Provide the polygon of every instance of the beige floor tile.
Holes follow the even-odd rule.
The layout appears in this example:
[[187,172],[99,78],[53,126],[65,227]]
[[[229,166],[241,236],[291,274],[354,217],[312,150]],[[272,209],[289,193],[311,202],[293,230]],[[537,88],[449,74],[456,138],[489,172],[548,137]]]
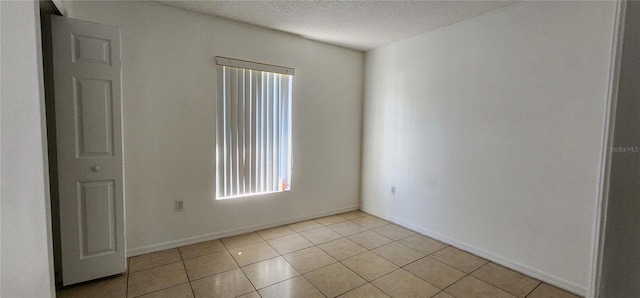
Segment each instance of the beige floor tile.
[[306,239],[317,245],[326,242],[334,240],[342,237],[341,235],[326,227],[317,228],[298,233]]
[[341,298],[391,298],[379,289],[369,283],[348,292],[338,297]]
[[425,256],[425,254],[398,243],[397,242],[393,242],[386,245],[377,248],[372,251],[382,257],[401,267],[406,265],[419,259]]
[[432,297],[435,298],[457,298],[443,291],[439,293]]
[[255,291],[241,296],[238,296],[238,298],[260,298],[262,297],[258,294],[259,293]]
[[366,281],[342,264],[340,263],[336,263],[331,265],[315,270],[305,274],[304,277],[320,290],[322,293],[328,297],[334,297],[347,292],[366,283]]
[[283,255],[298,250],[313,246],[313,244],[298,234],[294,234],[286,236],[269,240],[269,244],[279,253]]
[[301,273],[305,273],[325,266],[336,262],[336,260],[332,257],[320,249],[316,247],[312,247],[304,249],[282,256]]
[[362,217],[368,216],[368,214],[360,210],[354,210],[356,211],[352,211],[339,214],[337,215],[347,220],[350,220]]
[[576,295],[544,283],[542,283],[530,294],[526,297],[531,298],[576,298],[581,297]]
[[373,231],[367,231],[355,234],[348,237],[346,237],[365,248],[370,250],[375,248],[392,242],[391,240]]
[[127,275],[120,275],[118,276],[102,279],[89,283],[67,288],[57,293],[57,297],[66,298],[75,298],[94,297],[98,298],[117,297],[126,297],[127,285]]
[[369,229],[374,229],[379,227],[384,226],[389,224],[389,222],[383,220],[375,217],[367,215],[367,216],[351,220],[352,222],[365,227]]
[[449,247],[430,255],[435,259],[451,266],[455,268],[464,272],[469,273],[479,268],[488,262],[488,261],[458,249],[454,247]]
[[540,283],[538,280],[536,280],[517,272],[493,263],[488,263],[471,274],[471,275],[518,297],[525,297],[535,289]]
[[246,275],[256,289],[260,289],[271,285],[291,278],[299,275],[299,272],[294,269],[286,260],[281,257],[274,258],[242,267],[242,270]]
[[252,298],[267,297],[335,297],[412,297],[467,298],[481,297],[574,298],[578,296],[546,284],[443,243],[359,211],[353,211],[340,214],[201,243],[129,258],[127,271],[131,273],[100,280],[65,289],[57,293],[57,297],[194,297],[237,297]]
[[326,226],[330,229],[338,233],[343,236],[348,236],[357,233],[362,232],[367,230],[368,229],[364,227],[349,221],[344,222]]
[[467,276],[450,286],[445,291],[450,294],[458,298],[514,298],[514,296],[500,289],[471,276]]
[[315,219],[315,221],[323,225],[324,226],[333,224],[346,221],[345,219],[341,217],[336,215],[331,215],[333,216],[328,216],[320,218]]
[[129,259],[129,271],[130,273],[143,270],[148,269],[159,266],[173,263],[182,261],[179,250],[177,249],[171,249],[133,257]]
[[404,267],[404,269],[430,283],[441,289],[443,289],[449,286],[459,280],[467,274],[430,257],[426,257]]
[[237,268],[238,266],[227,250],[224,251],[195,258],[184,261],[184,265],[188,276],[191,281],[204,277],[217,274],[226,271]]
[[398,242],[411,248],[421,252],[427,255],[429,255],[445,248],[449,246],[446,244],[428,237],[416,234],[400,240]]
[[189,283],[185,283],[180,285],[169,288],[148,294],[138,297],[145,298],[190,298],[194,297],[191,287]]
[[315,228],[322,227],[322,224],[319,223],[314,220],[310,220],[306,221],[296,223],[287,225],[292,229],[297,232],[300,232]]
[[186,246],[179,248],[179,250],[183,260],[191,259],[194,258],[214,253],[226,250],[224,246],[220,240],[211,240],[213,241],[208,241]]
[[252,232],[244,234],[241,235],[233,236],[221,239],[222,242],[227,249],[231,249],[240,247],[264,241],[256,232]]
[[256,290],[254,288],[245,275],[239,268],[208,277],[191,282],[192,288],[196,298],[205,297],[235,297],[249,293]]
[[441,291],[439,289],[432,285],[406,271],[402,269],[399,269],[372,282],[377,287],[392,297],[430,297]]
[[259,290],[260,296],[263,298],[324,298],[325,296],[302,276],[298,276]]
[[372,252],[367,252],[344,260],[343,259],[342,263],[357,274],[369,281],[371,281],[378,278],[399,268],[398,266],[379,256]]
[[136,272],[130,273],[128,276],[128,297],[132,297],[153,292],[188,282],[188,279],[183,264],[181,263],[174,263]]
[[229,252],[239,265],[242,266],[261,261],[278,256],[278,254],[268,243],[264,242],[257,243],[241,247],[229,250]]
[[346,238],[339,239],[318,245],[318,247],[339,261],[353,256],[368,251],[365,248]]
[[295,233],[296,232],[287,226],[278,226],[280,227],[276,227],[258,231],[257,232],[264,240],[268,240],[288,235]]
[[389,224],[389,225],[382,226],[374,229],[376,232],[388,238],[396,241],[413,235],[416,234],[412,231],[407,229],[393,224]]

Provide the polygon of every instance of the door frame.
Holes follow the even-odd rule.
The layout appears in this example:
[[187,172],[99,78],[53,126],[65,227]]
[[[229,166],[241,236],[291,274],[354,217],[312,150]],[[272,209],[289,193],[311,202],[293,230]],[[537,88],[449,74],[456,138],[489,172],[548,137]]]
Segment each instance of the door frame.
[[612,45],[610,60],[609,78],[606,102],[605,122],[601,156],[598,192],[595,209],[594,228],[592,239],[592,252],[591,269],[589,273],[589,280],[588,297],[599,297],[601,285],[601,278],[604,255],[604,246],[606,238],[606,234],[607,212],[609,200],[609,186],[611,174],[611,166],[612,150],[614,138],[616,111],[620,70],[624,32],[625,15],[627,0],[616,0],[615,18],[614,23]]
[[[52,44],[48,43],[42,42],[45,33],[42,29],[45,22],[50,21],[50,17],[43,18],[41,13],[43,5],[50,5],[46,10],[47,16],[54,15],[69,17],[69,11],[61,0],[48,0],[44,1],[32,0],[38,4],[38,13],[40,17],[36,25],[40,33],[38,53],[41,59],[43,67],[41,75],[40,87],[43,93],[43,102],[41,118],[45,135],[43,139],[43,146],[45,146],[44,154],[46,158],[47,170],[45,174],[47,183],[46,187],[47,203],[48,207],[46,220],[48,224],[50,238],[49,253],[51,257],[50,266],[50,277],[52,288],[52,297],[55,296],[57,286],[62,283],[61,266],[61,257],[57,248],[59,248],[60,235],[56,231],[56,227],[60,224],[55,222],[59,217],[54,217],[54,212],[60,212],[53,199],[58,197],[52,186],[56,187],[55,191],[57,193],[57,181],[52,181],[56,184],[51,183],[51,175],[52,171],[57,171],[57,163],[52,166],[52,162],[57,162],[56,152],[51,153],[52,147],[55,151],[55,134],[53,134],[53,147],[50,138],[50,131],[56,129],[55,116],[53,120],[46,118],[49,111],[46,103],[49,99],[47,95],[52,96],[54,95],[49,93],[47,82],[53,82],[53,77],[51,71],[46,64],[48,63],[52,64],[50,55],[51,49],[44,49]],[[48,25],[48,38],[51,38],[51,28],[50,23]]]

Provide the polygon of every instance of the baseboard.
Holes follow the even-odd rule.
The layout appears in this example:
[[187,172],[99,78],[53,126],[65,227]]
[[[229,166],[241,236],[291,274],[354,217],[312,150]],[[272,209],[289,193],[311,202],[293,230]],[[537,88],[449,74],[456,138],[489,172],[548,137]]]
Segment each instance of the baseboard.
[[361,207],[359,205],[353,206],[336,209],[328,211],[301,216],[258,224],[207,234],[180,239],[139,247],[127,249],[127,257],[131,257],[135,256],[183,246],[216,239],[243,234],[246,233],[287,224],[303,221],[320,217],[332,215],[355,210],[357,210]]
[[414,224],[392,217],[387,216],[384,214],[361,205],[361,210],[404,227],[412,230],[424,235],[446,243],[501,265],[522,273],[539,280],[566,290],[584,297],[587,295],[587,288],[565,280],[556,276],[505,258],[495,254],[456,240],[436,232]]

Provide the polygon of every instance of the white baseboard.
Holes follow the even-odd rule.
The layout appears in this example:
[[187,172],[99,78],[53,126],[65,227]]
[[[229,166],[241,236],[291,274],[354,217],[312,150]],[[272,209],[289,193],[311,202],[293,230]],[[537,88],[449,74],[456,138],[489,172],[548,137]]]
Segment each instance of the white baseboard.
[[183,246],[216,239],[232,236],[278,226],[316,218],[360,209],[360,205],[356,206],[353,206],[341,208],[323,212],[305,215],[258,224],[207,234],[197,236],[174,240],[164,242],[145,246],[127,249],[127,257],[131,257],[135,256]]
[[522,273],[539,280],[566,290],[584,297],[587,295],[587,289],[583,286],[570,282],[556,276],[505,258],[490,252],[480,249],[476,247],[456,240],[436,232],[414,224],[392,217],[387,216],[384,214],[361,205],[360,209],[363,211],[384,219],[427,236],[454,246],[461,249],[501,265]]

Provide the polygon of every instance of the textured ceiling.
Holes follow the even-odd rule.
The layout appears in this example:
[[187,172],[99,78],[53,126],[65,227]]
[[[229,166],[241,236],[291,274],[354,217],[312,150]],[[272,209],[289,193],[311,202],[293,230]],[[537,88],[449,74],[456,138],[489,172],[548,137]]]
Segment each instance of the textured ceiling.
[[166,5],[265,27],[298,35],[306,38],[364,51],[473,17],[515,3],[511,1],[158,1]]

